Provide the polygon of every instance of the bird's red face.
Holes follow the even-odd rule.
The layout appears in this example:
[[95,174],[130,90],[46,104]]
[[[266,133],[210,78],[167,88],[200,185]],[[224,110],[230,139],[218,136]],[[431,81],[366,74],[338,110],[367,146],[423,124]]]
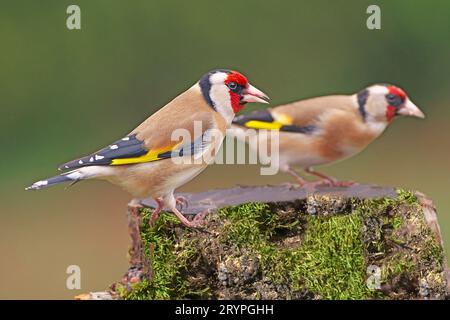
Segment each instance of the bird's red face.
[[407,98],[407,96],[405,92],[401,89],[395,86],[387,86],[388,92],[386,96],[386,100],[388,104],[387,106],[386,115],[386,119],[389,123],[393,119],[399,109],[405,102]]
[[238,72],[231,71],[228,75],[224,83],[229,88],[229,92],[231,104],[232,108],[235,113],[239,112],[245,105],[246,102],[241,101],[242,98],[241,93],[244,88],[248,87],[248,82],[247,78]]
[[208,103],[217,111],[225,113],[229,110],[229,112],[237,113],[249,102],[268,103],[269,98],[261,91],[250,84],[245,76],[236,71],[226,70],[214,70],[203,76],[199,83],[199,85],[203,95]]
[[247,78],[240,73],[236,71],[230,71],[224,83],[229,89],[230,100],[234,113],[238,112],[244,107],[247,102],[253,102],[268,103],[268,97],[263,92],[252,86],[248,82]]
[[391,85],[386,86],[388,92],[385,97],[387,103],[386,116],[386,121],[391,122],[396,115],[402,115],[413,116],[421,118],[425,118],[423,112],[416,106],[412,103],[406,94],[403,90],[395,86]]

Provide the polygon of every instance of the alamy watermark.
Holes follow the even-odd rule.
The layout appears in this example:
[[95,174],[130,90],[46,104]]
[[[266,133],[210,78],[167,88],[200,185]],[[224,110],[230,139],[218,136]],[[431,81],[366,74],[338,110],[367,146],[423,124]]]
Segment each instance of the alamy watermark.
[[366,25],[369,30],[380,30],[381,28],[381,8],[377,5],[371,5],[367,8],[366,13],[370,15],[369,16],[366,21]]
[[367,287],[371,290],[377,290],[381,289],[381,268],[375,265],[369,265],[367,268],[366,272],[368,276],[366,283]]
[[66,18],[66,25],[67,29],[72,30],[80,30],[81,28],[81,10],[79,6],[77,5],[69,5],[66,10],[66,13],[70,15]]
[[81,268],[77,265],[69,265],[66,270],[66,273],[69,275],[66,280],[66,288],[69,290],[77,290],[81,289]]
[[[171,135],[171,141],[178,143],[171,151],[173,156],[171,158],[174,163],[179,165],[184,164],[200,164],[204,163],[209,164],[262,164],[260,171],[261,175],[274,175],[278,173],[279,169],[279,132],[276,130],[260,130],[248,129],[237,132],[233,129],[226,129],[227,140],[221,130],[213,128],[203,130],[203,121],[194,121],[194,126],[192,130],[181,128],[174,130]],[[224,141],[225,143],[226,153],[219,151]],[[247,155],[245,143],[249,145],[250,152]],[[243,143],[237,143],[239,139]]]

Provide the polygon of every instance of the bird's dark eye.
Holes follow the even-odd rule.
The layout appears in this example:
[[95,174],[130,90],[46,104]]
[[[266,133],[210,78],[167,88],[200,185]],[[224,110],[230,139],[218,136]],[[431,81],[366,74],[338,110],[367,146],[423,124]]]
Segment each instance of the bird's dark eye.
[[237,83],[235,82],[229,82],[227,86],[228,86],[230,90],[236,90],[237,86]]
[[393,94],[387,94],[386,97],[387,101],[391,106],[398,107],[402,104],[402,100],[401,97]]
[[388,94],[387,97],[388,101],[392,101],[395,100],[396,96],[393,94]]

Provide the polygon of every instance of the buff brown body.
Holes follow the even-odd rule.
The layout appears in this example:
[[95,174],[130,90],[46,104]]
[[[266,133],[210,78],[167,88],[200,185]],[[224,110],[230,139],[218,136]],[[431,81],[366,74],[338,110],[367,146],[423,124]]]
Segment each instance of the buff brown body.
[[345,182],[340,182],[333,178],[315,171],[312,167],[333,163],[354,155],[362,151],[373,141],[382,134],[391,122],[394,115],[408,115],[423,118],[424,114],[413,104],[402,90],[396,87],[388,85],[373,85],[353,95],[337,95],[320,97],[303,100],[288,104],[239,116],[234,119],[231,135],[243,140],[255,133],[263,144],[271,135],[260,134],[262,129],[274,130],[278,131],[280,170],[293,175],[301,186],[307,183],[294,169],[303,169],[307,172],[324,179],[318,183],[337,185],[349,185]]

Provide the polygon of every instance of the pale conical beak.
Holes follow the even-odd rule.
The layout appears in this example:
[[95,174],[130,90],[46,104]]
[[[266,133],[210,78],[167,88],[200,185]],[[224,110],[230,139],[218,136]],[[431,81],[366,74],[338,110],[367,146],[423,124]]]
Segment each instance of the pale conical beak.
[[406,102],[397,112],[398,115],[411,116],[421,118],[425,118],[425,114],[411,101],[408,99]]
[[242,91],[241,102],[248,102],[265,103],[269,103],[269,97],[264,93],[260,90],[250,84],[249,84],[247,88],[246,88]]

